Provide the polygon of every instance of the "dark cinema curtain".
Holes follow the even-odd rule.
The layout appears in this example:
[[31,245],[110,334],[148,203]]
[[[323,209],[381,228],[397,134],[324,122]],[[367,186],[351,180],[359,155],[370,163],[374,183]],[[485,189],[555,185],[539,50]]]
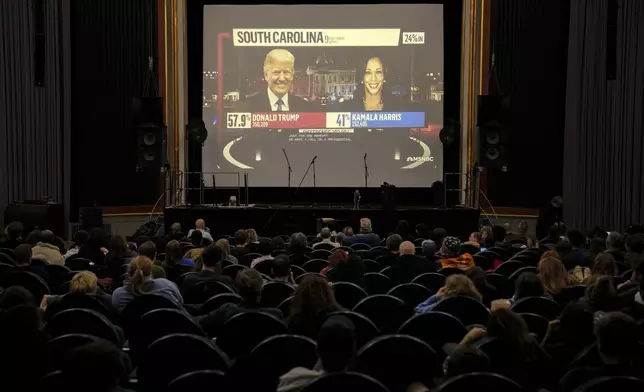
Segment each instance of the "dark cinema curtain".
[[644,2],[639,0],[617,0],[616,80],[607,80],[606,71],[608,41],[607,37],[609,0],[572,0],[571,9],[566,102],[566,123],[564,165],[564,220],[572,227],[585,228],[600,225],[608,229],[621,230],[631,222],[644,220],[644,118]]

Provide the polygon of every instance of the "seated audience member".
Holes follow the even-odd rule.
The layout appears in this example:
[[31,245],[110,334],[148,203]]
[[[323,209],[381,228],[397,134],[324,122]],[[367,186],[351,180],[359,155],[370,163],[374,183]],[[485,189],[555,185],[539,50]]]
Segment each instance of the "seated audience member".
[[201,256],[203,249],[206,245],[206,241],[204,241],[203,236],[201,231],[195,230],[189,239],[193,248],[188,250],[183,257],[194,261],[199,265]]
[[387,274],[391,280],[393,286],[410,282],[418,275],[428,272],[435,272],[436,270],[434,263],[425,258],[415,255],[415,247],[413,243],[408,241],[405,241],[400,244],[399,251],[399,256],[390,267]]
[[195,229],[191,229],[188,233],[188,237],[191,237],[194,232],[199,230],[202,234],[202,238],[207,240],[211,243],[214,242],[212,237],[203,219],[198,219],[195,223]]
[[216,241],[215,246],[219,248],[222,252],[222,260],[224,260],[232,264],[237,264],[239,263],[237,258],[231,254],[231,250],[230,243],[227,239],[218,239],[220,240]]
[[481,294],[482,302],[486,307],[490,308],[492,301],[500,299],[499,295],[495,287],[488,283],[486,277],[485,271],[479,267],[474,267],[466,271],[466,275],[474,284],[477,290]]
[[289,329],[293,333],[313,338],[317,337],[320,328],[329,313],[342,310],[341,306],[336,301],[332,287],[327,280],[314,274],[303,279],[295,290],[293,299],[291,305],[288,320]]
[[425,240],[429,239],[431,235],[430,231],[424,223],[420,223],[415,226],[415,233],[416,239],[420,239]]
[[254,269],[246,268],[238,273],[235,282],[238,294],[243,298],[239,304],[229,303],[225,303],[218,309],[198,318],[199,323],[209,336],[215,336],[219,328],[232,317],[240,313],[253,312],[261,312],[270,314],[281,319],[282,315],[281,310],[274,308],[268,308],[260,306],[260,298],[261,292],[264,282],[260,273]]
[[588,250],[588,258],[587,262],[591,268],[594,264],[593,263],[598,255],[603,254],[606,249],[606,245],[605,247],[606,242],[605,238],[597,236],[591,239]]
[[614,256],[610,253],[600,253],[595,257],[594,262],[592,269],[592,276],[609,276],[611,277],[617,275],[618,271],[616,266]]
[[471,346],[452,343],[446,343],[443,349],[447,356],[443,364],[444,376],[441,381],[445,382],[455,377],[466,374],[471,373],[485,372],[489,371],[490,365],[490,359],[485,353]]
[[445,284],[437,293],[433,295],[424,302],[416,306],[415,311],[417,313],[425,313],[431,311],[439,302],[448,297],[465,296],[475,299],[480,302],[482,299],[481,295],[477,290],[472,281],[466,275],[451,275],[446,279]]
[[494,225],[492,228],[493,237],[495,246],[502,246],[505,244],[505,240],[507,235],[507,231],[505,227],[500,225]]
[[495,246],[494,235],[492,226],[486,225],[487,226],[482,226],[480,230],[481,234],[481,240],[480,242],[481,248],[490,248]]
[[568,240],[572,246],[572,251],[568,254],[569,255],[561,260],[569,260],[570,264],[566,263],[567,269],[578,265],[584,267],[590,267],[589,258],[588,260],[589,254],[587,250],[583,248],[586,241],[585,235],[581,231],[574,229],[572,229],[567,232],[567,236]]
[[171,225],[171,230],[169,231],[171,232],[166,235],[167,239],[168,242],[172,240],[176,240],[181,242],[186,237],[182,231],[182,227],[180,223],[176,222]]
[[338,263],[337,265],[326,273],[327,278],[333,283],[340,282],[347,282],[356,284],[360,286],[364,285],[365,266],[360,256],[355,253],[350,253],[345,262]]
[[90,230],[88,241],[80,247],[78,254],[79,257],[87,259],[98,265],[104,265],[105,257],[108,252],[106,247],[109,245],[107,236],[104,230],[98,226]]
[[637,320],[641,320],[644,319],[644,263],[642,263],[634,270],[630,280],[619,286],[618,290],[618,294],[623,306],[623,311]]
[[282,254],[275,257],[272,261],[272,274],[274,282],[279,282],[286,283],[292,286],[296,286],[294,280],[292,272],[290,266],[290,260],[287,255]]
[[246,229],[247,237],[246,246],[249,250],[249,251],[253,253],[258,253],[259,238],[257,233],[254,229],[250,228],[251,229]]
[[435,257],[435,255],[437,251],[437,246],[436,244],[433,240],[429,239],[423,241],[421,247],[422,245],[422,253],[424,257],[431,258]]
[[283,238],[279,236],[276,236],[271,239],[271,245],[273,250],[284,250],[285,248],[285,243]]
[[70,391],[85,392],[91,384],[91,390],[98,392],[128,392],[119,386],[121,382],[127,381],[132,367],[128,356],[119,349],[112,343],[103,339],[98,340],[75,348],[71,350],[63,364],[62,371]]
[[360,233],[350,236],[341,233],[337,236],[342,244],[348,246],[358,243],[362,243],[367,244],[373,247],[380,245],[380,237],[376,234],[372,232],[372,224],[370,218],[362,218],[360,221]]
[[166,246],[165,260],[161,264],[161,266],[164,270],[168,279],[174,282],[184,273],[190,271],[190,268],[194,266],[194,261],[183,256],[181,246],[179,242],[175,240],[171,240]]
[[630,268],[635,269],[644,261],[644,235],[640,234],[628,234],[626,241],[626,253],[624,257],[624,262],[630,266]]
[[354,235],[353,227],[347,226],[343,228],[342,233],[345,237],[346,236],[350,237]]
[[385,245],[388,251],[388,253],[382,256],[378,257],[378,263],[380,263],[383,268],[390,266],[397,262],[399,255],[400,245],[402,244],[403,240],[401,236],[397,234],[393,234],[387,237]]
[[479,248],[482,246],[480,245],[481,239],[481,233],[479,232],[474,232],[472,233],[471,233],[468,240],[465,244],[467,245],[471,245],[476,247]]
[[292,234],[288,243],[287,252],[290,254],[305,254],[309,252],[307,245],[307,239],[305,234],[300,232]]
[[430,238],[434,243],[438,244],[442,244],[443,239],[448,236],[447,235],[447,231],[443,228],[435,228],[431,233]]
[[[104,292],[98,284],[98,280],[95,274],[89,271],[80,271],[74,275],[70,283],[70,293],[75,293],[91,295],[104,305],[107,310],[112,310],[112,296]],[[49,308],[58,306],[64,297],[63,295],[46,295],[41,303],[41,308],[45,310]]]
[[509,305],[507,301],[500,300],[494,302],[492,311],[489,320],[485,329],[477,327],[471,329],[460,343],[470,345],[483,339],[496,339],[500,345],[496,349],[491,360],[490,372],[501,374],[512,379],[527,390],[538,390],[551,384],[555,381],[552,377],[550,359],[530,332],[522,317],[508,309]]
[[23,243],[27,243],[31,245],[32,247],[37,245],[37,244],[40,240],[41,234],[43,230],[40,229],[40,228],[36,228],[30,232],[23,241]]
[[328,318],[321,327],[317,339],[317,346],[318,360],[313,369],[309,369],[302,367],[297,367],[280,377],[277,392],[299,392],[311,383],[316,378],[326,373],[345,372],[356,354],[355,326],[349,318],[339,315],[335,315]]
[[542,297],[552,298],[549,292],[545,291],[543,284],[539,277],[535,274],[531,272],[523,272],[517,279],[515,285],[515,290],[513,298],[510,299],[511,304],[523,298],[532,297]]
[[326,276],[331,269],[337,268],[339,264],[346,263],[349,257],[349,253],[342,249],[334,249],[329,257],[328,256],[329,265],[320,271],[321,274]]
[[562,293],[563,290],[568,286],[567,279],[567,271],[563,264],[559,259],[552,257],[542,258],[538,265],[537,270],[540,279],[545,289],[550,295],[555,296]]
[[153,241],[145,241],[139,248],[139,256],[144,256],[148,258],[152,261],[152,265],[151,269],[152,273],[152,277],[155,279],[160,278],[166,278],[166,274],[164,269],[159,265],[155,264],[157,252],[156,245]]
[[24,305],[32,307],[37,307],[37,302],[31,292],[21,286],[11,286],[5,289],[0,290],[0,314],[5,311],[7,311],[15,307]]
[[232,248],[230,253],[239,260],[250,251],[246,246],[248,239],[248,235],[246,231],[240,229],[235,232],[234,239],[234,247]]
[[105,258],[105,262],[108,269],[108,275],[113,281],[117,283],[121,281],[121,276],[123,273],[123,265],[129,262],[131,258],[136,257],[137,254],[128,247],[125,237],[118,235],[113,235],[110,240],[108,247],[108,253]]
[[320,240],[320,241],[314,244],[313,247],[315,249],[317,245],[322,244],[329,244],[334,247],[338,247],[341,246],[337,243],[332,241],[331,236],[331,230],[327,227],[321,229],[319,236]]
[[239,206],[239,203],[236,196],[235,195],[231,195],[226,203],[226,206]]
[[573,391],[579,386],[591,380],[603,377],[624,376],[642,378],[644,373],[632,366],[634,361],[638,347],[638,327],[635,321],[629,316],[620,312],[611,312],[596,321],[594,328],[598,343],[598,349],[603,365],[588,367],[578,367],[570,370],[560,381],[559,390],[563,392]]
[[[540,242],[547,246],[551,247],[558,243],[562,239],[561,234],[562,228],[562,224],[557,223],[548,227],[547,231],[546,236],[540,239]],[[542,233],[538,233],[536,234],[542,235]]]
[[222,249],[213,244],[203,249],[201,258],[202,264],[202,270],[195,274],[189,274],[184,277],[181,282],[181,291],[184,293],[188,292],[192,288],[200,282],[204,281],[211,282],[217,281],[223,283],[232,288],[234,285],[233,279],[228,276],[221,273],[221,261],[223,257]]
[[259,263],[265,260],[272,260],[274,256],[271,256],[272,250],[271,241],[266,238],[262,238],[259,242],[256,247],[257,252],[262,256],[252,260],[250,267],[253,268]]
[[615,261],[620,262],[624,262],[625,257],[623,236],[617,231],[611,231],[606,238],[606,249],[605,253],[610,254],[614,257]]
[[570,363],[579,353],[583,349],[595,341],[593,333],[594,317],[592,312],[588,307],[581,303],[577,302],[570,302],[564,309],[559,318],[549,323],[549,328],[541,344],[544,349],[556,363],[555,369],[566,369]]
[[15,221],[10,223],[6,226],[5,231],[6,238],[4,242],[0,243],[0,248],[14,249],[22,243],[22,236],[24,228],[21,222]]
[[127,279],[124,286],[116,289],[112,296],[112,302],[114,307],[120,312],[131,302],[137,297],[148,294],[155,294],[163,296],[171,300],[180,305],[183,305],[183,299],[176,285],[172,282],[163,278],[153,278],[152,273],[153,262],[150,258],[143,256],[138,256],[131,261],[128,267],[127,274]]
[[475,266],[475,264],[472,255],[468,253],[459,254],[461,246],[461,241],[455,237],[445,237],[439,252],[439,258],[442,268],[458,268],[462,270],[466,270]]
[[412,241],[414,240],[414,236],[412,235],[411,230],[409,223],[405,220],[400,220],[397,224],[397,225],[393,233],[393,234],[397,234],[401,236],[402,237],[404,241]]
[[589,280],[591,281],[587,285],[584,298],[580,301],[596,314],[596,318],[603,316],[604,313],[618,310],[620,306],[615,288],[611,276],[597,276]]
[[36,274],[46,281],[51,277],[44,266],[37,266],[31,265],[32,255],[32,247],[28,244],[22,244],[14,249],[14,252],[16,257],[14,271],[21,270],[31,272]]
[[63,266],[65,261],[57,245],[54,245],[56,239],[54,233],[49,230],[45,230],[40,233],[40,240],[32,249],[32,258],[42,260],[50,264],[60,265]]

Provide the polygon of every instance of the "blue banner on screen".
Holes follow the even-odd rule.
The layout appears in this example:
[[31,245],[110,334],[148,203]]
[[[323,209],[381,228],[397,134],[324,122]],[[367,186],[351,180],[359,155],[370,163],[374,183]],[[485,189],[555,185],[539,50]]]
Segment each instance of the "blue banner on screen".
[[351,127],[356,128],[395,128],[416,127],[420,127],[424,126],[425,117],[425,113],[421,112],[364,112],[362,113],[351,113]]

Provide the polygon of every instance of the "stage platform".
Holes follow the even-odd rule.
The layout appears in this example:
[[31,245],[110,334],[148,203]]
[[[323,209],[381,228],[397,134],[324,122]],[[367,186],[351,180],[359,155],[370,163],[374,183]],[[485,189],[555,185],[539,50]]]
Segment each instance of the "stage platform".
[[239,206],[234,207],[218,206],[177,206],[164,208],[164,219],[167,233],[173,222],[180,222],[185,232],[194,227],[195,220],[204,219],[213,236],[224,234],[233,235],[235,230],[243,228],[253,228],[262,236],[271,236],[279,234],[288,234],[300,231],[310,235],[317,233],[321,227],[321,220],[328,218],[333,218],[332,229],[339,230],[346,226],[351,226],[357,233],[359,226],[359,220],[365,216],[371,219],[374,232],[384,237],[393,230],[399,220],[407,220],[412,228],[419,223],[424,223],[431,229],[439,227],[445,228],[450,235],[467,236],[472,232],[478,230],[479,222],[479,211],[471,208],[449,207],[398,206],[396,210],[386,211],[381,208],[371,207],[364,207],[359,210],[353,210],[352,205],[273,205],[257,204],[251,207]]

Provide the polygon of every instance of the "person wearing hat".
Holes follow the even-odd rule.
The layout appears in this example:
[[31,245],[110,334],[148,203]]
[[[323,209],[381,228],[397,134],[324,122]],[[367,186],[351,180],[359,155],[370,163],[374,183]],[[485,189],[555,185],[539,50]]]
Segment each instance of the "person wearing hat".
[[442,268],[458,268],[464,271],[475,266],[475,264],[472,255],[468,253],[464,253],[459,255],[461,246],[461,242],[457,237],[448,236],[443,239],[441,248],[438,253]]
[[355,326],[347,316],[335,315],[329,317],[322,326],[318,334],[317,343],[318,360],[313,369],[309,369],[302,367],[296,367],[280,377],[277,392],[298,392],[302,390],[318,377],[326,373],[343,372],[347,370],[349,363],[354,357],[356,353]]

